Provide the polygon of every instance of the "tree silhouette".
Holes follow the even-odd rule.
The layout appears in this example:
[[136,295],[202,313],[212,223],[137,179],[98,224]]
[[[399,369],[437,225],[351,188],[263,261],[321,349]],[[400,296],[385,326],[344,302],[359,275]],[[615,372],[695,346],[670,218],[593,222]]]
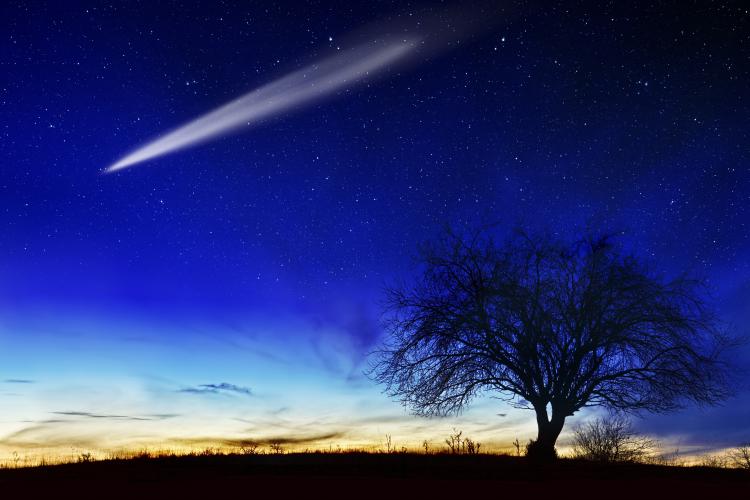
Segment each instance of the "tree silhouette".
[[583,407],[600,405],[614,410],[662,412],[677,409],[687,403],[714,404],[727,396],[727,370],[721,354],[733,343],[719,330],[717,320],[704,299],[701,282],[685,276],[666,281],[653,274],[639,259],[622,251],[611,237],[586,237],[570,245],[550,237],[517,232],[499,245],[484,228],[464,237],[448,230],[438,239],[420,246],[421,273],[415,283],[387,289],[386,343],[372,360],[369,375],[386,386],[386,392],[420,415],[442,415],[459,412],[480,392],[493,391],[517,407],[534,409],[539,433],[528,449],[529,456],[543,461],[556,457],[555,444],[567,418]]
[[611,415],[604,417],[600,417],[582,424],[577,424],[573,429],[573,453],[575,457],[600,462],[630,462],[642,460],[655,447],[656,442],[643,436],[638,435],[629,421],[622,415]]

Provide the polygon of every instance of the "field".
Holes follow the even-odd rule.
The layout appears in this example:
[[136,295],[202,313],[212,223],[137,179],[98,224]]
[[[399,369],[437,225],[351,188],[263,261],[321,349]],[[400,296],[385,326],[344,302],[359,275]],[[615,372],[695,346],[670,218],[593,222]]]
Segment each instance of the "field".
[[164,496],[171,498],[179,496],[215,498],[220,494],[235,497],[324,495],[328,498],[350,498],[364,495],[397,498],[407,495],[435,495],[442,497],[469,498],[480,494],[506,498],[522,495],[552,495],[565,498],[672,498],[687,497],[720,498],[744,498],[750,491],[750,473],[744,470],[633,464],[598,464],[566,459],[544,466],[534,466],[519,457],[488,455],[446,455],[355,453],[307,453],[307,454],[191,456],[98,461],[38,467],[0,470],[0,489],[6,497],[74,496],[78,498],[124,496],[136,498]]

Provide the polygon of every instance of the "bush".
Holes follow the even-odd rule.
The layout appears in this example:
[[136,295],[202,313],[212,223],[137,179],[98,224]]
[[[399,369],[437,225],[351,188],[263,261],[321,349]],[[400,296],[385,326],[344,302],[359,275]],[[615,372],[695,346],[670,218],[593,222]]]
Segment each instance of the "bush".
[[478,442],[468,437],[462,437],[464,431],[458,431],[453,428],[453,433],[445,440],[450,454],[480,454],[481,443]]
[[597,419],[575,427],[573,431],[574,437],[573,453],[575,457],[590,460],[604,462],[617,462],[642,461],[656,444],[651,440],[636,434],[628,420],[619,415],[610,415],[610,416]]
[[279,441],[275,441],[275,440],[269,443],[270,454],[284,454],[283,444]]
[[728,457],[721,455],[705,455],[699,458],[697,465],[702,467],[719,468],[725,468],[729,463]]
[[530,440],[526,446],[525,455],[531,461],[535,463],[549,463],[555,461],[558,457],[556,449],[553,447],[551,448],[547,446],[540,446],[538,442],[534,440]]
[[730,457],[734,466],[743,469],[750,470],[750,443],[739,446],[730,452]]

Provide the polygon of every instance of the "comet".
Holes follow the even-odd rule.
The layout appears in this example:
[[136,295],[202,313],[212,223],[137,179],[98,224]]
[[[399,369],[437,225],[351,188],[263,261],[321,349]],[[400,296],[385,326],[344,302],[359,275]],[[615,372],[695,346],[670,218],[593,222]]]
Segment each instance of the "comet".
[[161,136],[129,153],[105,169],[106,173],[114,172],[196,145],[225,134],[238,128],[255,124],[262,120],[318,100],[339,90],[351,88],[383,72],[415,51],[421,41],[419,37],[381,39],[360,45],[316,63],[311,64],[264,85]]
[[384,75],[409,62],[420,63],[443,51],[465,45],[473,37],[489,30],[500,18],[495,1],[470,8],[463,4],[437,12],[415,15],[407,14],[389,19],[387,23],[376,23],[349,34],[347,42],[341,45],[351,47],[286,74],[172,130],[137,148],[104,169],[104,173],[114,172],[206,142],[240,128],[255,125],[261,121],[298,108]]

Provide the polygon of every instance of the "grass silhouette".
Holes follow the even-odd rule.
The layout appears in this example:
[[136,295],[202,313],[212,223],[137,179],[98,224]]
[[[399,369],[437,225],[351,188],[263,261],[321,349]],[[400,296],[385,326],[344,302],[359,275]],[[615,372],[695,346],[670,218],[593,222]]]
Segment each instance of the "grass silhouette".
[[330,498],[343,497],[378,486],[400,496],[408,494],[460,494],[469,490],[522,495],[550,494],[568,490],[578,498],[600,498],[604,492],[611,498],[630,498],[634,495],[651,494],[720,496],[750,491],[750,473],[746,470],[695,466],[681,467],[636,463],[601,463],[576,459],[564,458],[553,464],[535,465],[523,458],[511,455],[401,452],[383,453],[348,451],[293,453],[217,453],[206,450],[183,455],[156,454],[152,452],[101,460],[83,459],[76,463],[0,469],[0,487],[5,494],[17,493],[27,496],[73,494],[81,498],[113,490],[119,495],[145,497],[207,494],[212,496],[237,491],[250,491],[254,494],[303,495],[319,488]]

